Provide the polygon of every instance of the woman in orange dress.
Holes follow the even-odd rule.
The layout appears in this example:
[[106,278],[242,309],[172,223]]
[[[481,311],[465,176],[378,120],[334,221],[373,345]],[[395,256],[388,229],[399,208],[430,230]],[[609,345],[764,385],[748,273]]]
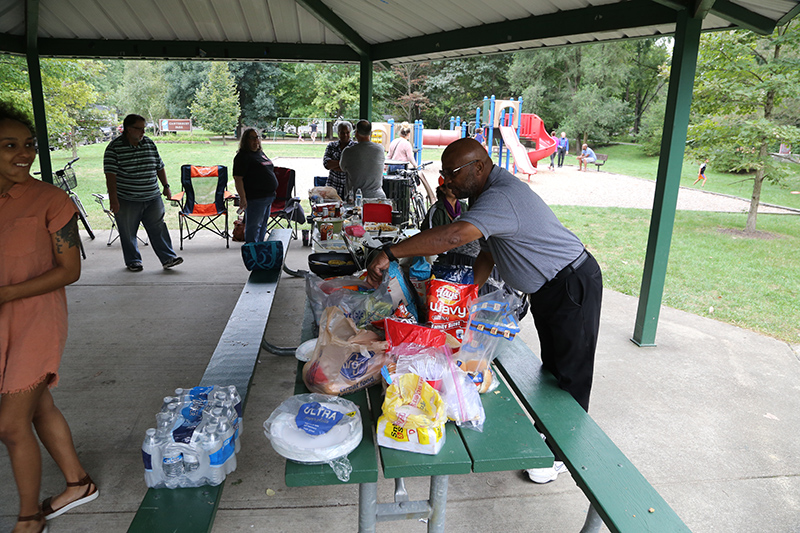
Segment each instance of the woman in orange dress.
[[[13,532],[46,532],[46,521],[97,497],[99,492],[78,459],[68,424],[54,402],[49,389],[57,384],[59,364],[67,336],[67,310],[65,286],[79,279],[81,266],[75,206],[62,190],[32,177],[30,171],[36,156],[36,145],[32,124],[26,116],[8,104],[0,101],[0,439],[7,448],[19,495],[19,517]],[[65,476],[67,487],[64,492],[39,504],[39,496],[42,464],[37,435]]]

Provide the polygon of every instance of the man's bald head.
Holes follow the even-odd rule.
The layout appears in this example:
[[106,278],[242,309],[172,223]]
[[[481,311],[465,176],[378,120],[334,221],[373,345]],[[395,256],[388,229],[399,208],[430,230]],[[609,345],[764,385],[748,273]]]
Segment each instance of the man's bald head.
[[467,161],[477,159],[488,159],[488,154],[484,146],[474,139],[470,138],[463,138],[453,142],[447,146],[442,155],[443,164],[446,158],[458,161],[462,160]]
[[480,194],[493,167],[493,163],[486,150],[479,142],[470,138],[464,138],[451,143],[442,154],[442,169],[441,173],[447,186],[454,194],[458,198],[476,197]]

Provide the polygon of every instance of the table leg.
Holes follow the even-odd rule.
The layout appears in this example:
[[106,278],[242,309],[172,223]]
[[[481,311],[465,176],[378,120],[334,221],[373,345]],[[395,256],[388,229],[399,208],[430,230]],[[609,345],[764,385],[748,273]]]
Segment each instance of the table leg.
[[361,483],[359,486],[359,522],[358,533],[375,533],[377,518],[377,483]]
[[585,522],[582,528],[579,533],[595,533],[599,532],[603,522],[601,518],[593,506],[590,504]]
[[446,512],[447,492],[449,476],[444,475],[438,476],[431,476],[429,500],[431,507],[431,514],[428,523],[427,533],[444,533],[445,518]]

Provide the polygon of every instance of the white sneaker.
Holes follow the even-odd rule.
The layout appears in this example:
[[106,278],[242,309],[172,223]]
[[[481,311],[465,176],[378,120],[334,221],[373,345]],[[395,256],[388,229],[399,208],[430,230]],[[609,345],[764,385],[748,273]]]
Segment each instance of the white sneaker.
[[557,479],[558,475],[565,472],[568,470],[562,461],[554,461],[554,466],[547,468],[543,468],[529,469],[525,470],[531,481],[535,483],[542,484],[548,483]]

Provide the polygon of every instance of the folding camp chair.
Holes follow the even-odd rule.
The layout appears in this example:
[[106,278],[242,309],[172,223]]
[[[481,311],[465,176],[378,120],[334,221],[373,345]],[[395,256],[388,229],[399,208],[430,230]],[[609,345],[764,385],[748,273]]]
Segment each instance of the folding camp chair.
[[[292,238],[297,239],[298,224],[305,223],[306,219],[302,206],[300,204],[300,198],[295,196],[295,170],[281,167],[274,167],[275,175],[278,181],[278,186],[275,199],[272,204],[267,229],[270,230],[276,227],[290,229],[292,229]],[[294,228],[291,227],[294,222]]]
[[[119,238],[115,215],[112,210],[103,203],[108,199],[108,194],[91,193],[95,198],[95,200],[100,206],[111,222],[111,228],[107,244],[108,247]],[[137,233],[137,238],[143,245],[147,246],[149,238],[147,236],[143,240]]]
[[[182,192],[171,196],[169,200],[177,203],[180,208],[179,214],[180,247],[182,251],[184,239],[192,239],[200,230],[206,229],[226,239],[226,248],[229,248],[230,234],[228,230],[228,220],[227,201],[236,196],[226,190],[228,178],[227,167],[222,165],[214,166],[181,165],[181,178]],[[216,222],[220,219],[224,220],[224,226],[220,227]]]

